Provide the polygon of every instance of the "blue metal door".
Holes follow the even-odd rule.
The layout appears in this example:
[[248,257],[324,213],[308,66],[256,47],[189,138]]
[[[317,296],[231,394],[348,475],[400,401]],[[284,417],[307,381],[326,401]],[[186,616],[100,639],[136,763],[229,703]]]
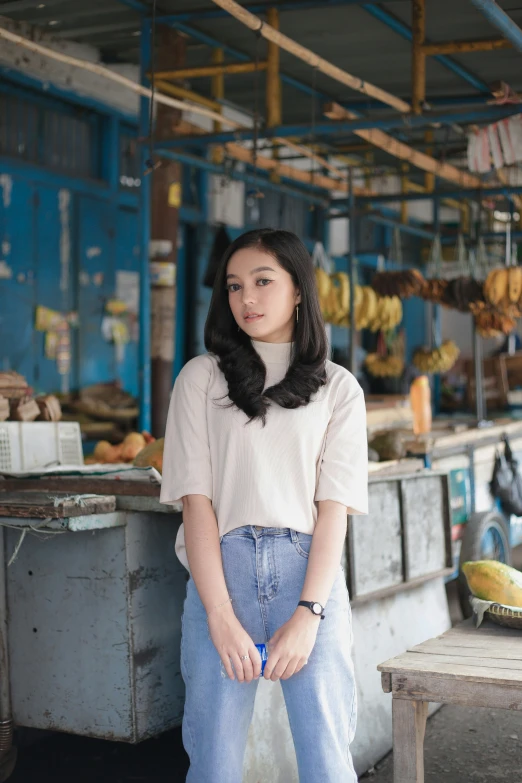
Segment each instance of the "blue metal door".
[[78,342],[78,381],[80,387],[103,381],[115,380],[117,376],[115,346],[102,332],[105,318],[107,301],[114,296],[115,277],[114,238],[115,234],[116,212],[108,203],[86,196],[78,196],[78,309],[79,319]]
[[30,384],[34,382],[34,347],[33,343],[34,303],[34,190],[31,184],[0,171],[0,370],[13,369],[23,374]]
[[[35,189],[35,230],[33,234],[36,278],[34,304],[49,308],[66,316],[73,308],[74,284],[73,278],[72,253],[74,228],[73,223],[73,196],[69,190],[51,186],[37,185]],[[34,332],[34,341],[36,354],[35,371],[35,384],[43,391],[68,391],[74,383],[72,379],[74,365],[72,355],[74,337],[70,335],[71,360],[69,373],[60,376],[56,360],[45,355],[45,332]],[[31,327],[35,324],[33,315]]]
[[116,282],[115,294],[128,303],[128,310],[125,316],[129,331],[129,341],[122,350],[120,359],[117,363],[117,375],[124,390],[137,397],[139,393],[138,363],[139,327],[138,321],[139,307],[139,266],[140,262],[139,227],[137,212],[131,209],[119,208],[117,215],[115,246]]

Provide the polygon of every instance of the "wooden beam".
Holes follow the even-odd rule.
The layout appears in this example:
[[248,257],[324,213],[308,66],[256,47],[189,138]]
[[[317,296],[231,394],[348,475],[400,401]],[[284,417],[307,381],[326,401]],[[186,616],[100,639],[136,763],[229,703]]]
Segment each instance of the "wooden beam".
[[[214,113],[219,114],[222,108],[221,104],[214,100],[208,98],[185,88],[158,79],[155,86],[163,92],[185,100],[189,100],[206,107],[210,108]],[[219,118],[219,122],[224,122],[230,126],[234,127],[238,127],[238,123]],[[190,110],[192,107],[185,105],[184,108]],[[214,117],[214,121],[218,121],[218,117]]]
[[242,74],[255,72],[256,70],[263,71],[267,69],[267,61],[260,61],[256,66],[256,62],[236,63],[226,64],[222,62],[206,66],[165,71],[159,71],[155,73],[155,79],[174,80],[209,77],[227,74]]
[[[396,158],[407,161],[412,165],[422,170],[430,172],[440,178],[454,183],[463,188],[479,188],[483,186],[482,180],[478,177],[462,171],[450,164],[440,162],[381,131],[377,129],[354,131],[354,135],[362,138]],[[338,104],[330,103],[325,106],[323,112],[328,117],[334,120],[355,119],[356,115]]]
[[[64,53],[58,52],[43,45],[0,27],[0,40],[6,40],[39,55],[100,76],[149,99],[153,98],[151,89],[132,80],[127,77],[100,64],[80,59]],[[155,92],[154,100],[158,103],[178,109],[189,110],[212,119],[216,119],[216,113],[203,106],[192,106],[160,92]],[[237,123],[233,123],[227,120],[227,124],[237,126]]]
[[423,48],[425,41],[426,18],[425,9],[425,0],[412,0],[412,109],[414,114],[421,114],[423,109],[426,97],[426,58]]
[[444,42],[424,44],[421,48],[425,56],[445,55],[457,53],[464,53],[486,51],[491,51],[512,48],[512,43],[503,38],[497,38],[493,39],[485,39],[472,41],[460,40]]
[[408,113],[411,107],[408,103],[386,91],[360,78],[354,76],[319,56],[309,49],[299,44],[292,39],[276,30],[257,16],[248,11],[233,0],[213,0],[214,3],[226,11],[248,28],[258,33],[267,40],[278,45],[282,49],[288,52],[324,74],[352,89],[374,98],[394,108],[403,113]]

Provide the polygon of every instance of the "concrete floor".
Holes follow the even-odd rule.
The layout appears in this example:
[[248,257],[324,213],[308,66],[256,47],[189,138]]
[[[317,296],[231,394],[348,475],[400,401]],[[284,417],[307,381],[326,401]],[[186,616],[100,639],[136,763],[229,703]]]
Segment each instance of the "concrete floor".
[[[501,710],[473,709],[448,705],[443,707],[428,721],[425,743],[425,783],[522,783],[522,713]],[[361,783],[401,783],[393,780],[393,758],[391,754],[361,779]]]
[[[180,728],[161,737],[135,746],[63,735],[54,735],[20,750],[18,764],[8,783],[113,783],[183,783],[189,762],[182,745]],[[522,783],[522,713],[504,711],[444,706],[428,721],[425,746],[425,783]],[[393,761],[391,753],[360,780],[366,783],[401,783],[393,780]],[[448,585],[448,596],[452,622],[458,622],[461,618],[454,585]],[[522,546],[516,551],[515,564],[519,569],[522,565]],[[273,783],[269,780],[258,783]]]

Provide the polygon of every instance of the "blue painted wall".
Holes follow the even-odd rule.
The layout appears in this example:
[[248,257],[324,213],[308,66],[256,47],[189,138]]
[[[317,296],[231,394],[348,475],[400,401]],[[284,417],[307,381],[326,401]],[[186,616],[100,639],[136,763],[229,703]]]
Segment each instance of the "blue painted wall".
[[[136,191],[121,188],[119,180],[119,135],[133,133],[132,127],[100,104],[98,114],[90,103],[90,121],[97,134],[91,149],[94,176],[80,178],[50,167],[48,160],[23,160],[11,149],[0,150],[0,263],[0,318],[0,369],[14,369],[22,373],[37,392],[59,391],[63,386],[55,361],[44,356],[44,333],[34,331],[35,309],[39,304],[64,313],[75,309],[79,314],[79,329],[72,333],[72,368],[68,381],[71,388],[95,382],[119,380],[124,388],[134,394],[138,394],[138,360],[137,329],[132,330],[134,339],[126,346],[120,362],[114,345],[103,338],[102,329],[106,300],[116,295],[115,283],[118,270],[139,273],[138,196]],[[0,89],[36,107],[48,106],[54,111],[70,115],[76,108],[73,103],[51,99],[7,82]],[[76,154],[72,145],[69,154]]]

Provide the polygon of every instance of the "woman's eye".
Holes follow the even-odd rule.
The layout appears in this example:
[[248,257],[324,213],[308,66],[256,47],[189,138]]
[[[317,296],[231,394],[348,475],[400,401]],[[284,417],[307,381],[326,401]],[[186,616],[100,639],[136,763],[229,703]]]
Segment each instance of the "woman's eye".
[[260,279],[259,281],[258,279],[258,284],[265,286],[270,283],[273,282],[269,279]]
[[239,290],[240,287],[239,284],[230,284],[228,287],[228,291],[230,292],[234,292],[238,290]]

